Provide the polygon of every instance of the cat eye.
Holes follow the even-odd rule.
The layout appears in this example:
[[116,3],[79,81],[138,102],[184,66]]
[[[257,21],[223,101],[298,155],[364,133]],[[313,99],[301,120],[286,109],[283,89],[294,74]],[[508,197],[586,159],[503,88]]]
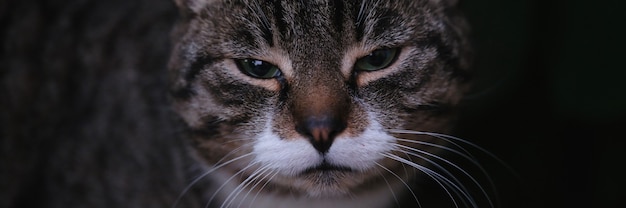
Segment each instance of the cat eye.
[[269,79],[277,77],[281,75],[280,69],[276,66],[265,61],[253,59],[238,59],[235,60],[238,67],[242,72],[252,77],[256,78],[265,79]]
[[383,69],[387,67],[392,64],[395,60],[398,53],[398,48],[387,48],[385,49],[380,49],[376,50],[365,56],[357,60],[354,66],[356,70],[363,71],[374,71]]

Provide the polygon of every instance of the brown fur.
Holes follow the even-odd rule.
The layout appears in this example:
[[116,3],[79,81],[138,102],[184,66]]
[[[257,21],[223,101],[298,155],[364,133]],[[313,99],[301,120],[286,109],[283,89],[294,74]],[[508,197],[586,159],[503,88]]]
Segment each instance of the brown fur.
[[[253,138],[260,134],[269,114],[273,116],[272,131],[285,140],[304,140],[304,127],[308,125],[313,142],[332,142],[335,137],[359,137],[373,122],[366,112],[376,111],[376,121],[386,129],[406,129],[447,133],[453,128],[454,110],[464,91],[470,59],[466,37],[467,27],[454,8],[455,1],[367,1],[279,1],[157,0],[111,1],[65,0],[43,1],[32,0],[0,2],[2,52],[0,56],[1,163],[0,207],[170,207],[181,197],[177,207],[204,207],[218,184],[204,179],[185,190],[193,179],[212,166],[252,151]],[[279,176],[262,191],[283,196],[303,196],[313,188],[322,193],[339,192],[341,196],[357,196],[379,186],[394,175],[379,168],[360,172],[311,172],[300,177]],[[352,63],[378,48],[402,48],[398,60],[386,70],[354,73]],[[234,60],[244,58],[260,59],[277,65],[285,76],[278,79],[256,79],[239,72]],[[388,159],[377,161],[407,180],[416,175],[401,164]],[[223,168],[233,175],[253,159],[246,158]],[[441,143],[429,137],[402,136],[410,139]],[[311,125],[310,120],[329,121],[332,125]],[[404,145],[428,150],[432,148],[399,141]],[[241,176],[252,176],[252,171],[246,169]]]
[[[373,122],[367,112],[376,112],[376,120],[387,129],[405,129],[443,133],[450,132],[454,119],[454,109],[461,97],[465,88],[470,57],[465,37],[466,25],[456,14],[451,1],[369,1],[365,2],[313,1],[191,1],[178,1],[179,6],[188,18],[181,22],[175,40],[176,46],[170,64],[170,69],[174,75],[174,91],[184,95],[176,98],[177,110],[191,128],[203,129],[206,122],[227,125],[246,136],[236,138],[249,140],[234,147],[223,143],[234,138],[227,132],[217,132],[201,136],[210,147],[217,145],[228,158],[244,155],[253,151],[254,138],[271,122],[272,131],[284,140],[309,140],[322,154],[332,146],[336,137],[361,135]],[[284,191],[299,196],[319,187],[347,194],[359,193],[364,184],[382,183],[379,170],[335,175],[313,174],[300,178],[279,175],[267,184],[274,187],[283,187]],[[372,72],[355,72],[352,63],[379,48],[400,48],[398,60],[386,69]],[[232,62],[245,58],[263,60],[280,67],[285,73],[274,79],[256,79],[241,72]],[[384,158],[380,163],[397,173],[405,166]],[[250,159],[224,168],[234,175]],[[210,166],[219,155],[206,156],[202,147],[199,151]],[[441,140],[425,137],[416,137],[412,139],[442,144]],[[431,151],[431,147],[400,142],[405,145]],[[326,186],[318,185],[319,180],[335,181]],[[243,171],[244,176],[252,175],[253,169]],[[208,121],[203,115],[211,115]]]

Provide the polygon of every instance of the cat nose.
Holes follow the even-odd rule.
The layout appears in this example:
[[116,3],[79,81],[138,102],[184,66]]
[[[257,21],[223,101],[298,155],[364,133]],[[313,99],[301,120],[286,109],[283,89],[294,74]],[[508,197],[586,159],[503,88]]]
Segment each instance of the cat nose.
[[346,123],[338,119],[330,117],[325,117],[319,118],[313,117],[305,120],[297,125],[296,130],[301,134],[309,138],[309,140],[314,148],[321,153],[326,153],[330,148],[336,135],[342,132],[346,127]]

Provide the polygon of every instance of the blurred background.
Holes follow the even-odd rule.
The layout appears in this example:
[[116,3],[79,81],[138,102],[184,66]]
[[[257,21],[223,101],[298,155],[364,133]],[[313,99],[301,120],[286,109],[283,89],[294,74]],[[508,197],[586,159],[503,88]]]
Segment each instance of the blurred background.
[[626,199],[625,181],[626,136],[622,135],[626,119],[626,80],[626,68],[623,62],[626,58],[625,1],[613,0],[588,1],[576,0],[511,0],[507,1],[487,0],[473,0],[460,3],[472,25],[476,51],[476,88],[469,98],[459,133],[460,137],[470,140],[487,149],[511,166],[519,177],[514,176],[500,164],[487,158],[481,162],[486,163],[497,185],[504,207],[617,207]]
[[[621,62],[626,59],[625,23],[626,19],[626,1],[614,0],[585,1],[581,0],[461,0],[461,6],[467,15],[473,28],[473,36],[476,53],[475,70],[476,88],[466,100],[458,136],[471,141],[491,152],[511,167],[513,171],[486,155],[479,158],[493,178],[503,208],[516,207],[618,207],[626,197],[626,171],[622,167],[626,162],[626,136],[621,134],[626,123],[626,79],[626,67]],[[119,37],[137,37],[135,32],[144,35],[143,30],[121,20],[110,20],[107,8],[98,9],[94,14],[57,8],[66,8],[65,2],[90,2],[89,7],[106,6],[108,2],[123,5],[119,1],[47,1],[34,1],[0,0],[0,27],[11,25],[11,15],[36,18],[15,18],[23,27],[19,28],[22,44],[37,55],[43,54],[37,46],[50,35],[38,28],[48,23],[38,20],[69,12],[88,17],[85,21],[77,20],[75,24],[120,22],[128,29]],[[4,184],[19,180],[35,183],[39,178],[21,174],[20,170],[24,165],[12,156],[24,154],[30,158],[30,153],[53,148],[43,145],[31,147],[38,142],[47,141],[44,137],[25,137],[30,140],[18,141],[3,140],[0,174],[18,166],[19,179],[6,177]],[[33,62],[24,55],[30,69],[25,74],[38,72],[39,66],[57,67],[47,62]],[[61,36],[50,37],[54,40],[64,40],[57,45],[65,46],[71,43],[92,40]],[[8,46],[13,40],[3,42],[0,60],[5,61],[1,55],[19,54]],[[55,103],[62,111],[52,111],[55,115],[75,111],[61,100]],[[38,131],[29,131],[24,135],[45,135],[45,131],[36,122],[32,124]],[[148,42],[149,54],[168,49]],[[122,8],[120,13],[135,11],[144,8],[130,3],[130,8]],[[15,125],[9,122],[0,124],[0,135]],[[152,25],[152,32],[170,31],[167,24],[161,27]],[[81,78],[86,73],[77,68],[68,75]],[[169,1],[150,1],[151,5],[171,6]],[[46,129],[57,133],[56,120],[50,119],[51,126]],[[164,66],[164,63],[146,61],[142,66]],[[90,65],[98,61],[82,62],[73,59],[66,62]],[[64,23],[45,27],[50,30],[66,27]],[[79,86],[78,90],[89,92],[95,86]],[[134,22],[138,24],[142,21],[157,22],[147,16]],[[140,44],[144,43],[130,38],[127,43]],[[1,185],[0,190],[12,190],[9,185]],[[0,78],[8,71],[0,66]],[[70,55],[54,52],[52,57]],[[91,49],[100,47],[87,44],[84,48]],[[36,204],[37,198],[23,198]],[[80,34],[81,30],[69,27],[74,33]],[[93,28],[109,28],[105,23]],[[41,112],[48,113],[48,106],[43,106]],[[18,147],[35,150],[21,152]],[[171,15],[161,17],[172,22]],[[101,34],[94,32],[93,37],[97,39]],[[7,33],[1,33],[0,37],[6,38]],[[41,80],[55,79],[43,76]],[[91,76],[96,82],[100,76]],[[160,86],[157,77],[154,86]],[[149,57],[144,60],[161,60]],[[106,72],[115,75],[118,71]],[[123,144],[129,141],[118,139]],[[7,96],[0,96],[1,102]]]

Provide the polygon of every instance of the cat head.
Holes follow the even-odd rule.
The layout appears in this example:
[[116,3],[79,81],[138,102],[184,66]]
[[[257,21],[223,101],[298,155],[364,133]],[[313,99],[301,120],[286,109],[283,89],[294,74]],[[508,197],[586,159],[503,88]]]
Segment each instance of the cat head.
[[[266,181],[273,190],[282,190],[314,197],[327,196],[340,196],[357,192],[367,186],[376,186],[388,172],[402,168],[401,159],[419,161],[414,158],[407,158],[406,147],[426,150],[433,146],[421,145],[409,141],[422,141],[431,144],[440,142],[428,136],[399,135],[397,130],[445,133],[449,132],[454,119],[454,110],[462,96],[468,75],[469,52],[465,36],[467,28],[453,8],[455,1],[416,0],[340,1],[268,1],[176,0],[183,16],[173,34],[175,44],[170,63],[172,78],[172,94],[176,110],[189,127],[194,146],[200,158],[209,165],[225,164],[220,171]],[[399,177],[409,178],[409,172]]]

